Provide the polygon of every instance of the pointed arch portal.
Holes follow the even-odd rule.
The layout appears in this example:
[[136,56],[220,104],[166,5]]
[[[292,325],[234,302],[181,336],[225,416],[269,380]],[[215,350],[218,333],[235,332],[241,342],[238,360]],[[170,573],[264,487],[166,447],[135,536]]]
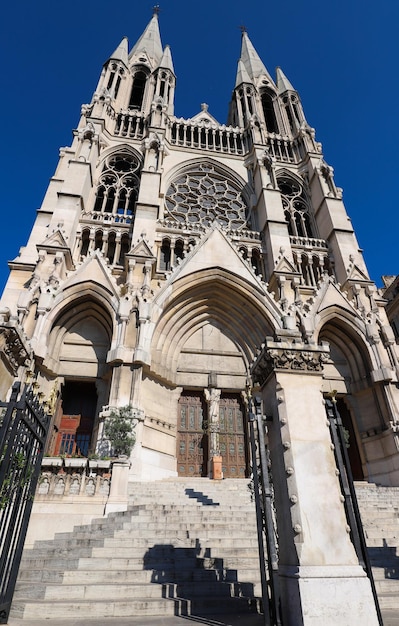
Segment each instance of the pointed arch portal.
[[248,466],[246,414],[243,396],[248,379],[249,365],[265,336],[273,332],[268,313],[258,297],[252,294],[230,275],[217,269],[186,278],[185,288],[178,284],[153,334],[152,369],[182,389],[177,408],[177,469],[179,475],[192,476],[209,476],[212,472],[212,459],[216,456],[222,456],[223,477],[244,477],[248,475]]
[[384,428],[377,392],[373,387],[369,374],[372,368],[366,345],[362,343],[361,338],[351,326],[342,320],[335,318],[325,323],[320,332],[319,341],[327,341],[330,346],[330,360],[324,365],[325,394],[335,394],[337,406],[347,437],[347,449],[354,480],[363,480],[367,478],[367,433],[381,433]]
[[58,367],[58,374],[61,378],[60,398],[54,424],[56,433],[50,444],[50,453],[86,456],[95,449],[98,429],[98,416],[101,406],[107,403],[110,375],[107,357],[111,341],[113,324],[108,312],[99,302],[92,298],[81,297],[71,301],[59,314],[53,325],[49,341],[53,357],[57,357]]

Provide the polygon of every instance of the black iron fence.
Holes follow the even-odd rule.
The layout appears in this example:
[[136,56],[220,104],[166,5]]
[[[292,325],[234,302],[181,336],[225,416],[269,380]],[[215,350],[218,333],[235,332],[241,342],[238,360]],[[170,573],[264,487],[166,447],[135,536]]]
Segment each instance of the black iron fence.
[[332,442],[334,446],[334,453],[339,473],[339,477],[341,488],[344,498],[344,505],[348,523],[350,528],[350,535],[360,564],[364,569],[369,579],[374,599],[379,624],[383,626],[383,623],[367,547],[360,513],[348,454],[346,437],[342,421],[334,398],[332,399],[326,399],[326,411],[329,422]]
[[48,430],[49,418],[42,407],[32,387],[26,387],[20,394],[20,383],[14,383],[10,401],[6,403],[0,402],[0,624],[7,623],[20,563],[35,492],[40,473],[42,459]]

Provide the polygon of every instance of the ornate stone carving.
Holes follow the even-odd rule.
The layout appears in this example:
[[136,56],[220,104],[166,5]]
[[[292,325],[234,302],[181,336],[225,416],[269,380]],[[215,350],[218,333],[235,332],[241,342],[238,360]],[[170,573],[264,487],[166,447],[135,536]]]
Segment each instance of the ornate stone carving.
[[328,361],[329,355],[329,350],[327,344],[323,344],[320,346],[310,346],[310,344],[267,341],[252,367],[252,375],[255,382],[262,384],[273,371],[284,371],[310,373],[317,373],[322,371],[324,363]]
[[24,342],[17,329],[11,326],[0,326],[0,355],[2,359],[15,376],[18,370],[18,367],[26,364],[29,359],[29,353],[27,348],[24,344]]

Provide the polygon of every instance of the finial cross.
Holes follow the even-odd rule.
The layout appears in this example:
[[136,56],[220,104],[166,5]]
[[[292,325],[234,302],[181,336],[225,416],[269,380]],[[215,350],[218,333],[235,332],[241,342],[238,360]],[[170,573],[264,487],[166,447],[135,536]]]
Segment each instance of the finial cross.
[[157,5],[153,6],[153,15],[159,15],[160,11],[160,7],[157,3]]
[[245,25],[240,25],[241,34],[242,33],[246,33],[247,31],[247,29]]

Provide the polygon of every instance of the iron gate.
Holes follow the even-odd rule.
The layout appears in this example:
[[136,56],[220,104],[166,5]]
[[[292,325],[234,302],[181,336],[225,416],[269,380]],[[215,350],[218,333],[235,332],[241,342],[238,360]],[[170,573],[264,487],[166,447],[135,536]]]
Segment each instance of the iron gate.
[[350,529],[350,535],[360,564],[365,571],[369,579],[376,609],[379,624],[383,626],[383,623],[370,562],[360,513],[358,505],[348,453],[343,424],[337,406],[334,396],[332,399],[325,398],[326,411],[329,423],[335,458],[339,472],[339,478],[344,500],[345,511]]
[[30,516],[36,487],[39,478],[45,443],[48,431],[49,417],[41,406],[32,386],[25,387],[19,399],[20,383],[14,383],[10,401],[6,403],[0,402],[0,624],[7,623]]

